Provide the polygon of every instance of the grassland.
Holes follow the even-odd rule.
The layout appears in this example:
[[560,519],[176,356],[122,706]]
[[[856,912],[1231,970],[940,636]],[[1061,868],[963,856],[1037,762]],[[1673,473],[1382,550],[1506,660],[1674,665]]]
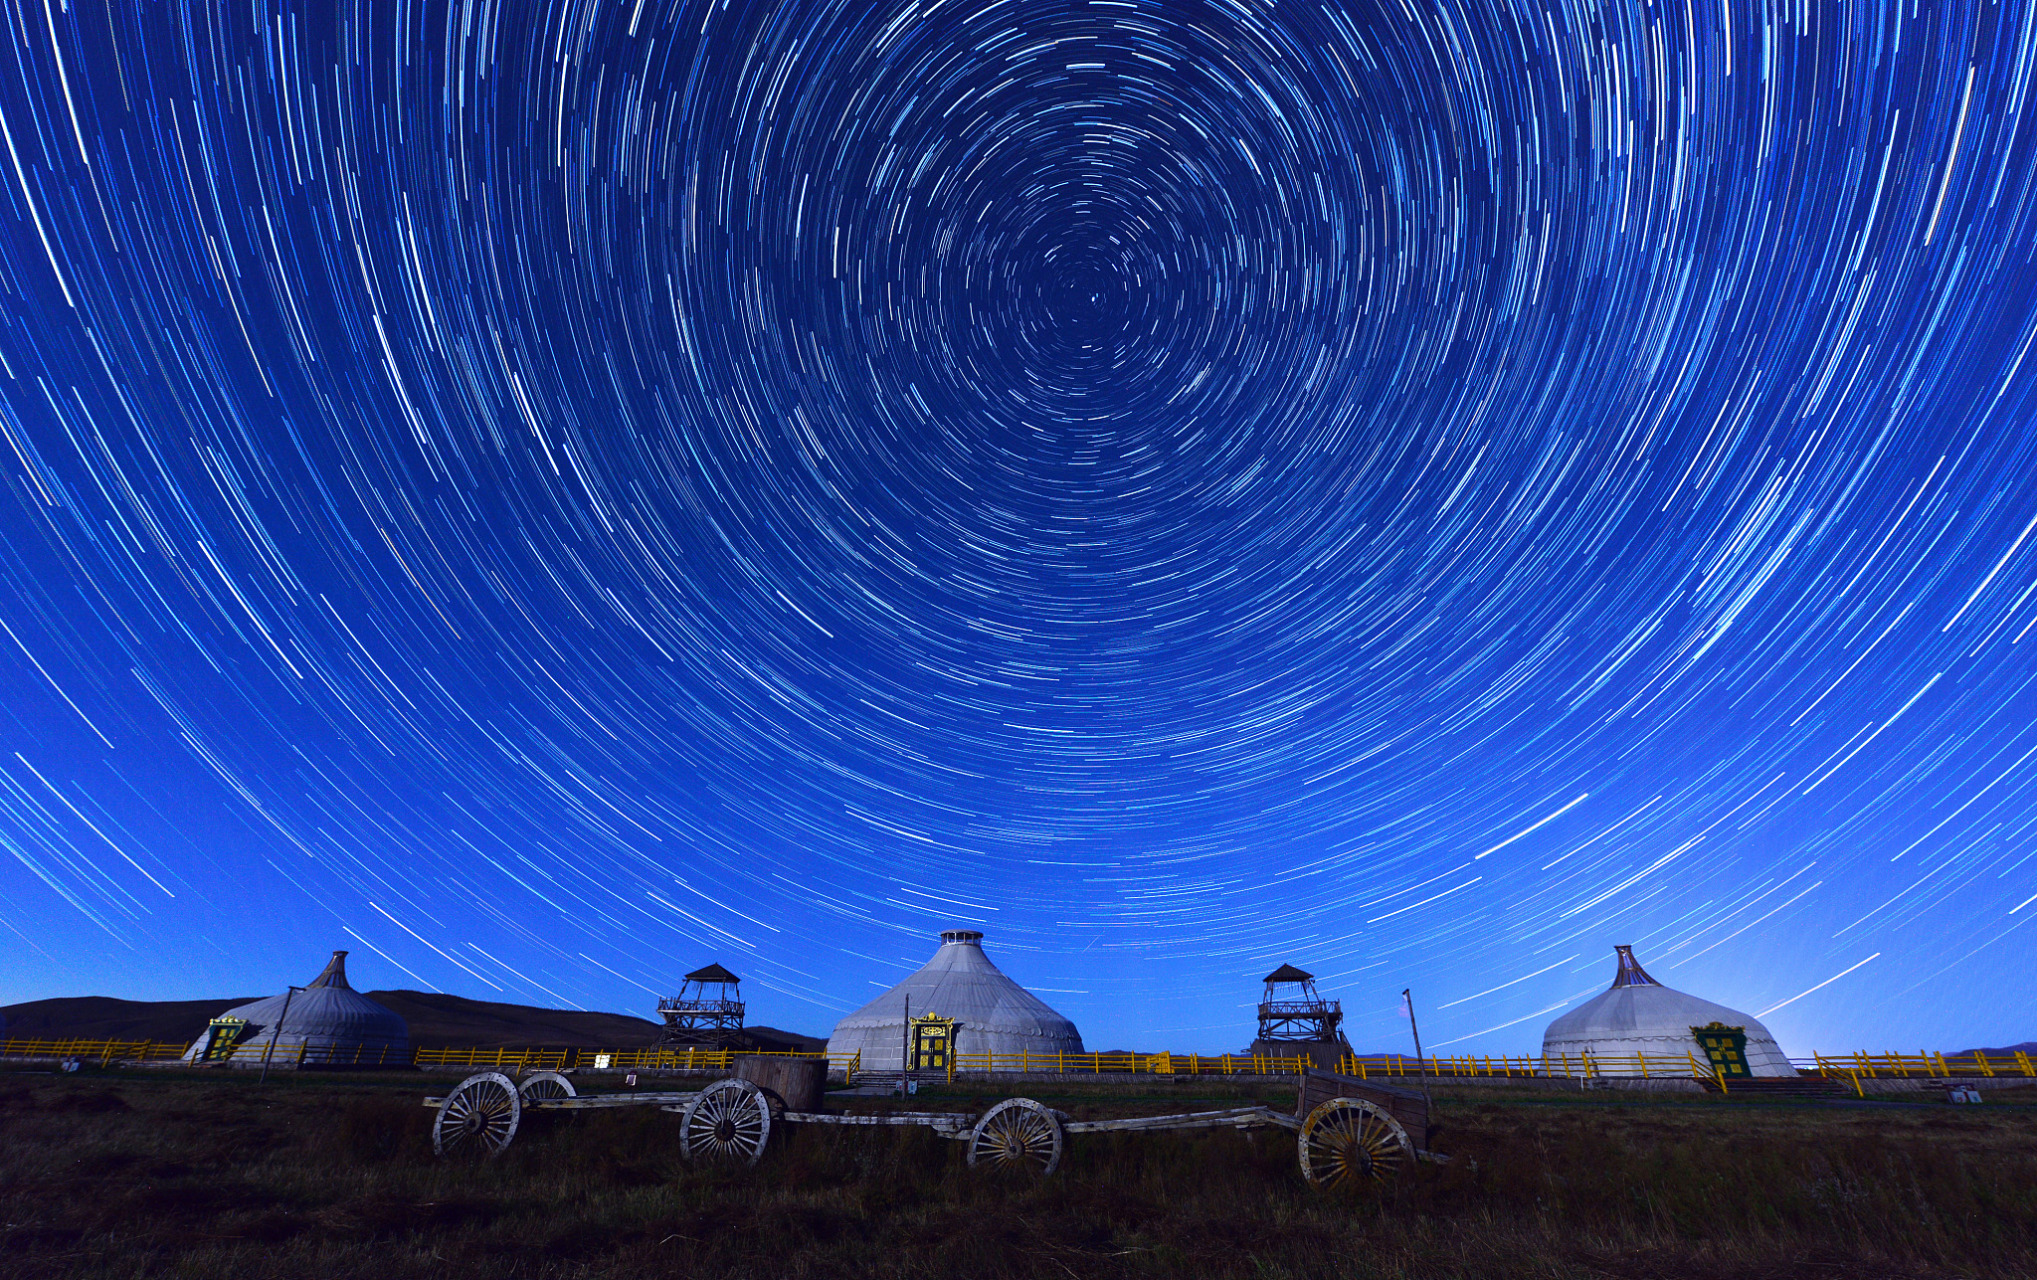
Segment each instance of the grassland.
[[[1456,1157],[1375,1191],[1323,1195],[1297,1177],[1291,1140],[1273,1132],[1080,1138],[1056,1177],[1040,1184],[983,1177],[963,1168],[960,1146],[918,1130],[795,1130],[751,1172],[688,1169],[675,1152],[676,1117],[646,1109],[534,1117],[500,1160],[450,1165],[433,1159],[422,1095],[445,1081],[295,1077],[260,1085],[243,1075],[0,1075],[0,1278],[179,1276],[236,1280],[443,1277],[1228,1277],[2029,1277],[2037,1274],[2037,1094],[1995,1093],[1984,1107],[1792,1104],[1602,1095],[1439,1093],[1437,1148]],[[1278,1096],[1199,1082],[1149,1093],[1031,1086],[1032,1094],[1077,1114],[1126,1114]],[[922,1109],[980,1110],[991,1095],[963,1088],[919,1097]]]

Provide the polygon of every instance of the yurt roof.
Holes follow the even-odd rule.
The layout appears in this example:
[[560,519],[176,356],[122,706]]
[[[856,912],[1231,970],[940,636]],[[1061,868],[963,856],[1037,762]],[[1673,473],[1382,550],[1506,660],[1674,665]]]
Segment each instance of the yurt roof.
[[408,1025],[402,1017],[351,988],[345,974],[346,951],[335,951],[324,970],[301,990],[273,996],[231,1008],[219,1016],[239,1018],[258,1029],[257,1037],[273,1035],[283,1039],[352,1042],[407,1041]]
[[1648,975],[1627,945],[1616,948],[1619,964],[1611,987],[1548,1024],[1544,1043],[1601,1039],[1614,1040],[1657,1037],[1688,1038],[1692,1029],[1716,1022],[1744,1028],[1750,1040],[1773,1038],[1768,1029],[1753,1016],[1663,985]]
[[912,1017],[934,1014],[953,1019],[980,1034],[1000,1031],[1041,1037],[1064,1037],[1079,1043],[1079,1033],[1072,1022],[1002,972],[983,952],[979,930],[951,930],[941,933],[942,945],[924,966],[835,1025],[835,1034],[865,1028],[899,1025],[908,999]]

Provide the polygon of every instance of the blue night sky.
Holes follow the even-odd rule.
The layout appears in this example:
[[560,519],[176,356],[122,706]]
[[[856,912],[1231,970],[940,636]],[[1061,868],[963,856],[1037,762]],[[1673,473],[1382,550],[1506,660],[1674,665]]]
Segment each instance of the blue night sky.
[[1828,0],[785,0],[370,1],[12,0],[0,79],[0,1002],[79,994],[181,999],[275,991],[349,947],[357,983],[642,1013],[708,959],[741,973],[753,1021],[821,1033],[965,924],[1101,1048],[1233,1050],[1249,1039],[1258,976],[1291,959],[1344,1000],[1359,1048],[1406,1048],[1397,993],[1412,984],[1431,1047],[1531,1049],[1550,1016],[1610,982],[1613,944],[1631,942],[1658,980],[1765,1017],[1788,1051],[1964,1047],[2037,1033],[2037,264],[2037,19],[2024,5]]

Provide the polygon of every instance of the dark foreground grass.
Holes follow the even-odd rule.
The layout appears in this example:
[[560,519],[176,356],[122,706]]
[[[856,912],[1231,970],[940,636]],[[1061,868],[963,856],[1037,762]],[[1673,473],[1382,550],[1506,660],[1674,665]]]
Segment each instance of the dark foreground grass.
[[[432,1158],[422,1095],[446,1082],[294,1078],[260,1087],[244,1077],[71,1078],[0,1074],[0,1277],[231,1277],[235,1280],[440,1277],[1271,1277],[2029,1277],[2037,1274],[2037,1098],[1998,1094],[1982,1108],[1793,1105],[1545,1095],[1438,1097],[1448,1167],[1422,1167],[1383,1191],[1327,1196],[1301,1183],[1290,1139],[1276,1132],[1082,1138],[1052,1181],[1010,1182],[964,1169],[960,1146],[918,1130],[792,1130],[753,1172],[689,1170],[676,1155],[676,1117],[650,1109],[535,1117],[501,1160],[448,1166]],[[1037,1087],[1072,1113],[1113,1114],[1231,1103],[1232,1092],[1200,1085],[1148,1097]],[[921,1096],[920,1108],[977,1110],[982,1093]]]

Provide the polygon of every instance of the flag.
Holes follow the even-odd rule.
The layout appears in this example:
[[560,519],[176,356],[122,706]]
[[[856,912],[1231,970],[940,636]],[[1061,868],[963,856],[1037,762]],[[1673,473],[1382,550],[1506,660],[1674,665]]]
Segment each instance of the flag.
[[1398,1015],[1404,1019],[1412,1020],[1413,1014],[1409,992],[1403,991],[1402,998],[1397,1010]]

